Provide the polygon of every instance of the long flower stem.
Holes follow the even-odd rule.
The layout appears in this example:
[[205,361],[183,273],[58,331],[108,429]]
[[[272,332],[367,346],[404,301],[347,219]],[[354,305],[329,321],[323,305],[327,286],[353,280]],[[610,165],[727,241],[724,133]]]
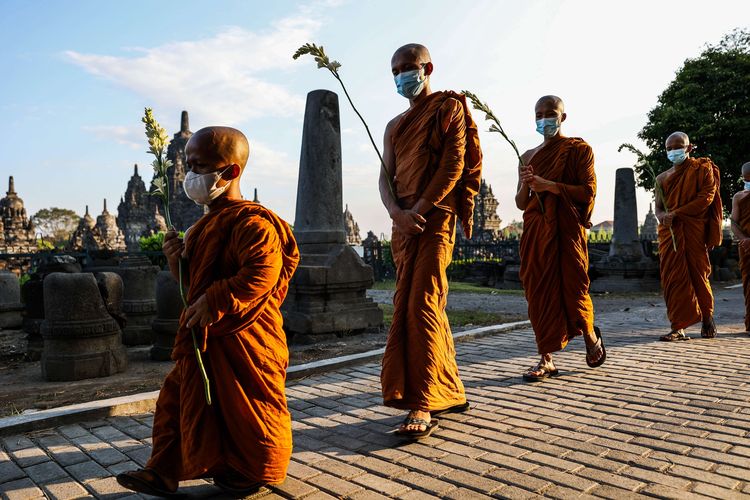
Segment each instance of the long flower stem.
[[[670,211],[667,205],[665,197],[663,190],[661,186],[654,176],[654,181],[655,187],[657,194],[662,201],[662,205],[664,206],[665,212],[668,215]],[[672,227],[670,225],[669,230],[671,235],[672,243],[673,248],[676,253],[677,251],[677,247],[676,236]]]
[[[201,374],[203,382],[206,401],[208,405],[211,405],[210,384],[202,358],[201,352],[198,345],[194,327],[190,327],[191,335],[196,358]],[[180,295],[184,308],[188,308],[188,305],[184,291],[183,282],[183,273],[182,258],[178,262],[179,287]]]
[[354,104],[342,80],[336,71],[331,71],[333,75],[337,80],[342,88],[347,99],[355,113],[359,118],[363,125],[371,142],[371,143],[377,154],[380,161],[381,169],[384,174],[387,181],[390,192],[395,201],[397,199],[395,193],[390,176],[386,168],[382,155],[373,138],[366,122]]

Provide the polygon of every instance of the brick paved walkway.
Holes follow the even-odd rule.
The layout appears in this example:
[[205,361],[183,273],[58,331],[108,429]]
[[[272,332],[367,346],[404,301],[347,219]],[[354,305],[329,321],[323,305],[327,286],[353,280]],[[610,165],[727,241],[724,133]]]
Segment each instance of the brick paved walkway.
[[[381,406],[377,363],[344,369],[295,382],[288,387],[289,404],[293,412],[295,449],[287,481],[266,498],[422,498],[439,497],[468,499],[482,497],[531,498],[541,496],[557,498],[591,497],[750,498],[750,339],[741,330],[738,291],[718,305],[729,313],[719,317],[720,337],[711,341],[694,337],[690,342],[663,343],[656,341],[664,322],[662,304],[599,318],[608,344],[609,362],[602,368],[590,371],[583,362],[583,342],[579,339],[556,359],[563,376],[540,384],[525,384],[518,375],[535,361],[531,330],[522,330],[472,340],[458,344],[459,363],[473,409],[467,413],[440,417],[441,428],[429,440],[405,445],[389,433],[402,418],[402,413]],[[138,497],[122,490],[111,476],[144,464],[150,453],[151,415],[112,418],[2,439],[0,458],[0,492],[4,498]],[[219,496],[219,491],[206,481],[183,482],[183,490],[198,499]]]

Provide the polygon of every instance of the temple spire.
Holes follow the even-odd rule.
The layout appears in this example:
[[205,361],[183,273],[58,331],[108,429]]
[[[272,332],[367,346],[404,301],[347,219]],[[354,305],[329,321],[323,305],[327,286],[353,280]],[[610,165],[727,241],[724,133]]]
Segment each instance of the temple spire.
[[134,176],[138,176],[138,166],[137,164],[138,163],[134,164]]
[[103,202],[103,213],[107,213],[107,202],[106,197]]
[[85,210],[85,215],[87,215],[88,217],[89,213],[89,207],[90,206],[86,205]]
[[181,132],[188,132],[189,130],[189,122],[188,111],[184,110],[183,110],[181,114]]
[[9,189],[7,193],[7,195],[13,195],[17,193],[15,193],[14,184],[14,178],[15,177],[11,176],[9,178]]
[[254,195],[253,202],[258,203],[259,203],[258,195],[258,191],[257,188],[254,188]]

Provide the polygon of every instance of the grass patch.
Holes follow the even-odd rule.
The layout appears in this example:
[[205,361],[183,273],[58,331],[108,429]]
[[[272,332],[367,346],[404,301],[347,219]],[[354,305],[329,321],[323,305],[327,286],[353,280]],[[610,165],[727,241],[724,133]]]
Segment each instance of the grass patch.
[[[468,293],[492,295],[523,295],[523,290],[508,290],[498,289],[491,287],[482,286],[472,283],[452,281],[449,284],[449,293]],[[395,291],[395,280],[387,280],[385,281],[376,281],[371,289],[380,290]]]
[[[448,310],[447,312],[449,323],[452,327],[461,327],[470,325],[481,326],[485,326],[525,320],[525,317],[516,315],[477,311],[457,310]],[[390,304],[378,304],[384,313],[384,323],[387,327],[392,323],[393,319],[394,306]]]

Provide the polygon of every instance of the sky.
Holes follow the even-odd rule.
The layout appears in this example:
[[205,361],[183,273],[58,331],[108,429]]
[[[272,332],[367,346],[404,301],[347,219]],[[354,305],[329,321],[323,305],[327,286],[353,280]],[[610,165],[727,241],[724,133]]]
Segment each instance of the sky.
[[[660,95],[687,58],[697,57],[707,45],[750,19],[750,3],[745,0],[661,2],[637,0],[616,3],[597,0],[493,0],[468,2],[367,0],[250,1],[218,0],[213,2],[132,0],[127,2],[0,0],[0,181],[12,175],[29,214],[53,206],[69,208],[81,214],[87,204],[97,216],[106,197],[113,212],[137,163],[146,182],[151,176],[141,118],[144,107],[153,107],[156,118],[172,133],[178,130],[181,110],[189,110],[191,130],[210,125],[228,125],[241,129],[251,141],[251,156],[241,184],[246,198],[257,188],[261,202],[293,224],[305,101],[308,91],[323,88],[340,93],[344,199],[362,230],[389,236],[390,222],[377,193],[379,162],[363,128],[328,71],[319,69],[309,56],[293,61],[292,53],[303,43],[315,42],[342,65],[340,73],[380,145],[385,124],[409,105],[396,91],[389,65],[394,49],[414,41],[429,47],[435,68],[431,81],[432,89],[471,90],[490,105],[521,150],[537,146],[542,138],[535,131],[533,107],[538,96],[555,93],[564,99],[568,117],[562,128],[565,135],[583,137],[594,149],[599,188],[592,222],[613,219],[615,169],[633,166],[634,156],[616,149],[623,141],[645,146],[636,137]],[[484,132],[489,124],[476,112],[484,154],[483,173],[499,201],[498,213],[505,223],[522,218],[513,201],[517,181],[515,153],[498,135]],[[645,217],[651,194],[638,189],[639,221]]]

